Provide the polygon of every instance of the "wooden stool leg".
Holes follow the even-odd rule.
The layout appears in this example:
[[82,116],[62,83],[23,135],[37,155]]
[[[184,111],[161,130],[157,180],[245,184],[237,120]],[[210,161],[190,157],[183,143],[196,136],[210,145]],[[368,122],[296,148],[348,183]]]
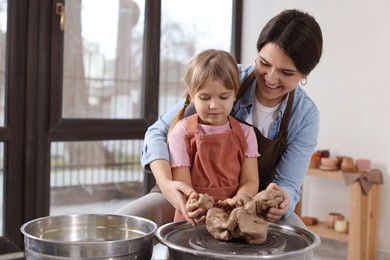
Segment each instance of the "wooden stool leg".
[[376,259],[376,255],[378,238],[377,238],[379,219],[379,206],[380,202],[379,191],[379,185],[374,184],[366,196],[363,192],[359,182],[353,182],[351,189],[350,222],[349,231],[348,258],[350,260],[367,260]]

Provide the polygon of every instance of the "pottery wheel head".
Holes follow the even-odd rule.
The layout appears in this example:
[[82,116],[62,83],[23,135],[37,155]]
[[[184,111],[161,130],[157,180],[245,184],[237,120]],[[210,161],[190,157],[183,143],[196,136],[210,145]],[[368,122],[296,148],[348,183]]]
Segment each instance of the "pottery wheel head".
[[193,249],[203,251],[207,251],[217,253],[222,253],[236,255],[265,255],[276,254],[279,252],[283,252],[286,246],[286,240],[281,236],[279,236],[271,232],[268,234],[267,239],[263,244],[257,245],[250,245],[241,240],[221,241],[216,239],[205,229],[197,229],[189,238],[189,244]]

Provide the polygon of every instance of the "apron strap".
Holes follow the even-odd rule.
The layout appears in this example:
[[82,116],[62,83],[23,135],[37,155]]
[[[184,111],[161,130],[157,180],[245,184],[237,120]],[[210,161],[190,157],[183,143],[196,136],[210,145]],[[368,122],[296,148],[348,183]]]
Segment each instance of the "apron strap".
[[280,130],[280,132],[285,131],[287,131],[289,122],[291,115],[294,100],[295,90],[295,89],[289,93],[289,95],[286,109],[282,119]]
[[198,116],[195,112],[195,114],[187,117],[186,120],[186,136],[193,135],[197,133]]

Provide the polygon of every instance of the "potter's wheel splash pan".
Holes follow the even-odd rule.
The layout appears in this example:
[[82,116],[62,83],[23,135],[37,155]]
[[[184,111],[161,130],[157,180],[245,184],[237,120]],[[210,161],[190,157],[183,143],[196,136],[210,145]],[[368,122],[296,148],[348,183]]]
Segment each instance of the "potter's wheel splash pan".
[[188,260],[197,259],[246,259],[286,259],[295,260],[312,259],[313,252],[320,244],[320,238],[315,234],[308,230],[293,226],[281,225],[269,223],[269,229],[267,239],[262,245],[250,245],[240,241],[218,241],[211,236],[203,223],[193,227],[185,221],[180,222],[175,222],[166,224],[157,229],[156,236],[158,240],[169,248],[170,259],[184,259]]

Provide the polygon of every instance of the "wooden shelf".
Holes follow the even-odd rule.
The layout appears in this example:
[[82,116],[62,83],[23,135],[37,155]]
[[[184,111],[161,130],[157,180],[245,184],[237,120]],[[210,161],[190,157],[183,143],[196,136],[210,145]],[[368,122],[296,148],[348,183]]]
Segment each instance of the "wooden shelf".
[[308,229],[315,233],[319,236],[323,238],[331,239],[335,240],[348,242],[348,235],[347,233],[343,233],[337,232],[335,230],[328,228],[324,222],[320,221],[315,225],[307,226]]
[[307,175],[310,176],[315,176],[319,177],[328,178],[334,179],[343,180],[343,176],[341,171],[337,170],[338,171],[327,171],[316,168],[317,169],[309,168],[307,172]]
[[[331,229],[327,228],[323,222],[319,222],[317,225],[307,226],[307,228],[321,237],[341,241],[346,241],[348,244],[348,260],[367,260],[376,259],[376,254],[378,239],[379,214],[380,200],[380,186],[377,184],[373,184],[368,194],[364,194],[359,182],[355,181],[350,186],[350,211],[349,234],[339,233]],[[341,180],[345,180],[341,171],[327,171],[319,169],[313,169],[309,168],[307,172],[307,176],[313,176]]]

